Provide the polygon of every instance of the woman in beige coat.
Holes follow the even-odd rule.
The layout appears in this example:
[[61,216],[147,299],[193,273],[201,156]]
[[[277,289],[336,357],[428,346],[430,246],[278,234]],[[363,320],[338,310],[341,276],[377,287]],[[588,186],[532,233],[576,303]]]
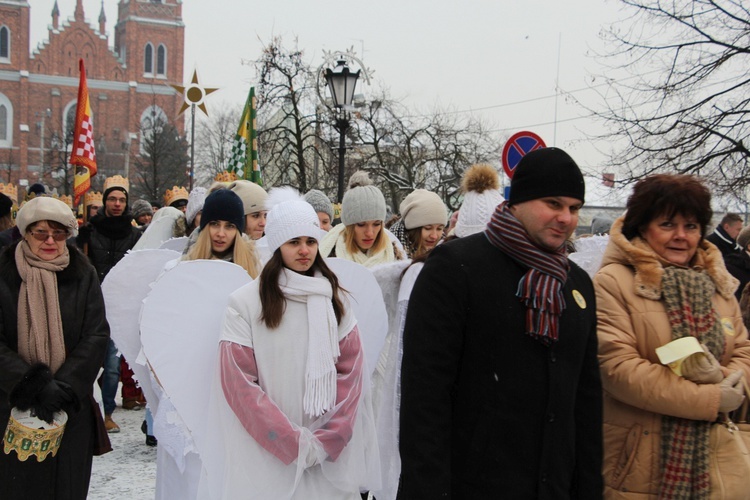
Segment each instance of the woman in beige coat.
[[[715,246],[704,239],[711,217],[710,192],[696,177],[682,175],[655,175],[639,181],[628,201],[626,214],[614,222],[601,268],[594,280],[597,298],[599,354],[604,392],[604,459],[605,497],[613,498],[708,498],[710,487],[708,468],[708,431],[720,413],[736,409],[743,400],[740,377],[750,375],[750,344],[734,294],[737,282],[725,269],[721,254]],[[654,349],[687,335],[697,337],[706,351],[692,356],[684,363],[681,377],[659,362]]]

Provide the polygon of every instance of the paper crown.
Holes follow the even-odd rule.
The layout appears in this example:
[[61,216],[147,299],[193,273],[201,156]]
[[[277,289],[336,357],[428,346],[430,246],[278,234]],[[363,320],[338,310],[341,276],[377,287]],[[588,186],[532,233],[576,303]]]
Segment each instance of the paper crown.
[[68,195],[61,195],[53,194],[51,197],[60,201],[66,204],[69,208],[73,209],[73,200],[72,196]]
[[84,200],[84,205],[87,206],[94,205],[101,206],[103,203],[103,195],[101,192],[91,191],[90,190],[85,193]]
[[9,454],[15,449],[19,461],[26,461],[31,455],[35,456],[38,462],[43,461],[49,455],[55,456],[59,448],[64,432],[68,417],[64,411],[60,411],[54,414],[53,424],[49,424],[32,415],[30,410],[23,411],[13,408],[4,436],[4,453]]
[[220,182],[232,182],[238,179],[237,174],[233,172],[223,171],[218,173],[217,173],[214,179],[215,181]]
[[176,201],[181,200],[187,201],[189,198],[189,194],[187,190],[183,187],[174,186],[172,189],[167,189],[163,198],[165,206],[169,206]]
[[18,187],[10,183],[6,184],[0,182],[0,192],[9,197],[14,203],[18,204]]
[[108,189],[117,187],[123,189],[127,192],[129,192],[129,183],[128,179],[123,177],[119,175],[114,175],[116,176],[109,177],[105,179],[103,187],[103,191],[107,191]]

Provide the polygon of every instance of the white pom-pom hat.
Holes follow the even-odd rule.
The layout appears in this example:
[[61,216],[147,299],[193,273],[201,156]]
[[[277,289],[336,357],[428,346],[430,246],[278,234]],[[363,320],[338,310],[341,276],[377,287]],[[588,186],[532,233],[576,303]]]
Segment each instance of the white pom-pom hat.
[[314,238],[320,241],[326,233],[320,228],[318,216],[314,208],[302,198],[295,189],[288,187],[270,189],[266,206],[268,210],[265,232],[265,236],[271,253],[275,252],[279,247],[289,240],[304,236]]

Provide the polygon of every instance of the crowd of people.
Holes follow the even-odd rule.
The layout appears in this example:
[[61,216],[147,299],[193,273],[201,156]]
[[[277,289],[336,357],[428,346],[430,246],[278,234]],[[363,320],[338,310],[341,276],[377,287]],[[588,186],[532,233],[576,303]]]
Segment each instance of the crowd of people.
[[[711,424],[744,403],[743,381],[750,376],[750,290],[750,229],[737,214],[727,214],[711,233],[711,190],[695,175],[655,174],[636,182],[621,218],[595,220],[592,229],[603,242],[593,270],[576,265],[576,227],[586,198],[584,177],[574,159],[559,148],[542,148],[526,154],[515,169],[507,201],[501,193],[497,171],[489,165],[474,165],[464,173],[461,208],[451,215],[438,194],[419,188],[405,196],[392,217],[383,194],[364,171],[353,174],[338,210],[320,190],[301,194],[289,187],[265,188],[245,180],[216,181],[210,188],[170,188],[161,203],[132,199],[127,178],[107,177],[102,192],[86,195],[82,221],[61,201],[38,191],[12,215],[14,202],[0,193],[0,422],[8,424],[0,466],[2,498],[84,499],[87,495],[93,457],[111,451],[110,434],[118,432],[116,394],[121,385],[122,411],[143,410],[145,445],[157,447],[157,499],[261,499],[608,498],[713,498],[709,446]],[[701,347],[677,368],[661,363],[657,349],[683,337],[695,337]],[[40,446],[27,432],[49,432],[64,427],[61,439]],[[367,310],[385,310],[375,318]]]

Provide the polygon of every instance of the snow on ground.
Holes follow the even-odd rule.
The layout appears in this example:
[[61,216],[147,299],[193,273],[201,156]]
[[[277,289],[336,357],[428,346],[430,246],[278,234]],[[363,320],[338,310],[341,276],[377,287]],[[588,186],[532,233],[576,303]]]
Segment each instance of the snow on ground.
[[121,428],[121,433],[109,434],[113,451],[101,456],[94,457],[88,500],[115,500],[119,499],[138,500],[153,500],[155,495],[156,465],[156,448],[145,445],[145,437],[140,428],[145,416],[145,409],[137,410],[123,410],[118,397],[118,406],[113,415],[113,419]]

